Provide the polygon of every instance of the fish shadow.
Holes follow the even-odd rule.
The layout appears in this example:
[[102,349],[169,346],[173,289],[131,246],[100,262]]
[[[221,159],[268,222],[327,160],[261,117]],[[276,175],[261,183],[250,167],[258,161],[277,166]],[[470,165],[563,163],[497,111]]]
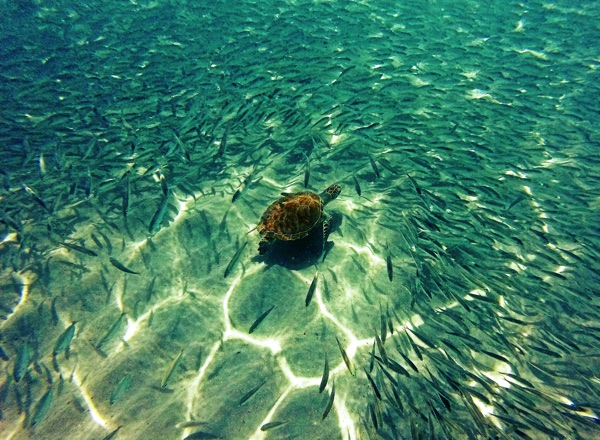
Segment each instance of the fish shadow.
[[[323,250],[323,231],[321,227],[317,227],[306,237],[298,240],[288,241],[275,240],[271,245],[269,251],[263,256],[255,256],[254,261],[262,261],[268,265],[267,270],[272,266],[279,266],[284,267],[290,270],[301,270],[311,266],[315,266],[327,255],[334,245],[333,241],[327,241]],[[341,215],[333,213],[330,225],[329,238],[339,227],[341,223]]]

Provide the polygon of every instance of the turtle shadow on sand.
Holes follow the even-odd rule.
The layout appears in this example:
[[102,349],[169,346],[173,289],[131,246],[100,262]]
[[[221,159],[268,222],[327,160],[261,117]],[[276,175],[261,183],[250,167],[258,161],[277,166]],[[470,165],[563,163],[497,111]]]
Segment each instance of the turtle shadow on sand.
[[[306,237],[298,240],[288,241],[277,240],[272,243],[268,252],[264,255],[256,255],[252,260],[265,262],[268,270],[272,266],[281,266],[291,270],[299,270],[316,265],[324,259],[334,245],[334,241],[325,241],[325,249],[323,249],[323,232],[322,228],[315,228]],[[328,238],[339,228],[342,218],[340,214],[333,212],[331,215],[330,227]]]

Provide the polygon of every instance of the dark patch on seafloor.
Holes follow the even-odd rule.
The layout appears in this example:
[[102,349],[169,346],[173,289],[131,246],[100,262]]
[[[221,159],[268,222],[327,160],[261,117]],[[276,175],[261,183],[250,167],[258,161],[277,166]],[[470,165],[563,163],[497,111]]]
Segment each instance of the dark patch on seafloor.
[[[288,241],[276,240],[272,243],[267,253],[263,256],[258,255],[253,259],[256,261],[264,261],[267,265],[267,270],[271,267],[276,265],[284,267],[290,270],[301,270],[316,265],[325,258],[334,245],[334,242],[328,240],[325,244],[325,249],[323,249],[323,232],[321,227],[315,227],[307,237],[297,240]],[[331,218],[329,235],[328,239],[331,238],[331,234],[340,228],[342,218],[340,214],[336,213],[331,213]]]

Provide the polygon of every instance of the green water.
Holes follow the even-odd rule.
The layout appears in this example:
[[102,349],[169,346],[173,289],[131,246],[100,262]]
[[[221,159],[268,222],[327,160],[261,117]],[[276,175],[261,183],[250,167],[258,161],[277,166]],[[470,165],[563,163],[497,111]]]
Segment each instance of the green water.
[[[599,40],[600,3],[467,1],[127,2],[6,2],[2,2],[0,142],[0,271],[0,433],[13,439],[248,439],[597,438],[600,407],[598,329],[600,167]],[[342,185],[342,194],[324,208],[331,217],[329,237],[323,252],[320,222],[301,240],[274,243],[266,256],[259,256],[257,224],[264,210],[284,193],[322,191],[333,182]]]

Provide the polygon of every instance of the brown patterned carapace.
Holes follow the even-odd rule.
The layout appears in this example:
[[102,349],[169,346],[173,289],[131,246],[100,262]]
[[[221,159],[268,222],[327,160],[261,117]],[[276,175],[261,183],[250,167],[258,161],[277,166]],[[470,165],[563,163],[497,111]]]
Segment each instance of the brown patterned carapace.
[[297,240],[305,237],[318,225],[323,225],[323,239],[325,243],[329,227],[330,216],[323,212],[324,205],[338,196],[341,190],[340,185],[334,184],[318,195],[311,192],[303,192],[288,194],[271,204],[262,215],[257,228],[262,237],[259,243],[259,251],[261,255],[266,253],[272,241],[276,239],[283,240]]
[[281,198],[269,206],[262,216],[259,224],[257,228],[259,233],[268,237],[273,237],[282,240],[294,240],[306,237],[311,230],[318,224],[322,216],[323,202],[319,196],[310,192],[302,192],[289,195]]

